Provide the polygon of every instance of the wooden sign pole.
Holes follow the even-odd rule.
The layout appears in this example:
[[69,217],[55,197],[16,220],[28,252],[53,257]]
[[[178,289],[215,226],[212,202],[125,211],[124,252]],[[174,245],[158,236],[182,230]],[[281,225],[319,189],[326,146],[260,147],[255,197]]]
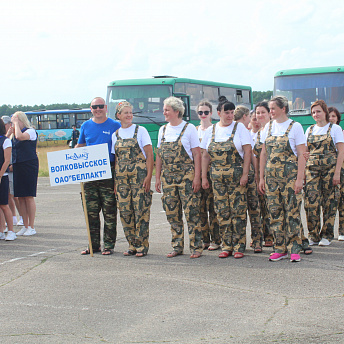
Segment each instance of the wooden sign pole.
[[80,183],[81,187],[82,200],[84,212],[86,224],[87,231],[89,243],[89,248],[91,257],[93,257],[93,250],[91,238],[89,225],[87,209],[85,195],[84,187],[84,183],[82,182]]

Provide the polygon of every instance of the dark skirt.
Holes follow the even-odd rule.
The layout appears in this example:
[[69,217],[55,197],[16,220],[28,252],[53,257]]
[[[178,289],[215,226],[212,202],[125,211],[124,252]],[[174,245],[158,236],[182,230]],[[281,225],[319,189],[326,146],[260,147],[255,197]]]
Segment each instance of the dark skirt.
[[0,205],[4,205],[8,204],[9,183],[8,175],[1,177],[0,188]]
[[39,169],[38,158],[22,162],[14,163],[13,166],[13,173],[14,195],[16,197],[36,197],[37,187],[38,171]]

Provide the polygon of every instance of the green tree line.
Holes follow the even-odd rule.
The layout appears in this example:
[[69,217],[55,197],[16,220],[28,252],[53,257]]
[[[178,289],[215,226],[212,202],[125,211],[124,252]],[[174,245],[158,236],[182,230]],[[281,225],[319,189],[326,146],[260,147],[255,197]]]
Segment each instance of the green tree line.
[[[23,111],[23,112],[39,110],[53,110],[66,109],[89,108],[91,103],[76,104],[76,103],[71,104],[65,103],[56,104],[44,105],[45,104],[31,106],[25,105],[7,105],[5,104],[0,107],[0,116],[10,116],[17,111]],[[253,103],[256,104],[261,101],[265,100],[269,100],[272,96],[273,91],[253,91]]]
[[253,103],[256,104],[264,100],[270,100],[273,94],[273,91],[254,91],[252,92],[253,98]]

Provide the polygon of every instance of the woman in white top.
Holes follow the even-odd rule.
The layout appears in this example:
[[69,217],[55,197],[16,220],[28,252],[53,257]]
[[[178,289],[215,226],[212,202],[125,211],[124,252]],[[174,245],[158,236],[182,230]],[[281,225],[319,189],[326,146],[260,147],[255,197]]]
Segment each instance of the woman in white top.
[[[252,159],[249,172],[247,188],[247,199],[248,211],[251,227],[251,246],[255,253],[261,253],[262,251],[263,234],[262,229],[262,225],[257,186],[255,177],[255,173],[257,168],[257,159],[252,155]],[[235,110],[234,115],[234,119],[238,122],[243,123],[246,128],[248,128],[248,126],[251,122],[251,116],[250,111],[247,107],[243,106],[238,106]],[[253,139],[251,144],[253,149]]]
[[261,129],[261,125],[257,118],[256,111],[254,110],[252,110],[251,113],[250,125],[249,126],[252,139],[254,143],[255,143],[259,129]]
[[[339,232],[338,241],[344,241],[344,187],[340,187],[340,198],[338,206],[339,218]],[[329,118],[330,122],[339,125],[341,120],[341,115],[337,108],[333,107],[329,107],[328,109],[329,113]],[[343,185],[344,183],[344,167],[343,169],[344,163],[341,170],[341,185]]]
[[[307,129],[306,133],[308,150],[310,154],[306,166],[305,206],[306,211],[310,245],[317,243],[321,246],[329,246],[334,235],[334,224],[340,193],[339,189],[341,168],[343,164],[344,154],[344,140],[342,128],[336,124],[330,123],[329,118],[329,112],[326,103],[322,100],[318,100],[312,104],[311,109],[312,116],[316,123]],[[321,207],[323,218],[323,225],[321,228]]]
[[[122,224],[126,238],[129,244],[129,249],[123,253],[126,256],[136,255],[136,257],[142,257],[147,254],[149,246],[149,231],[150,209],[152,201],[151,181],[154,161],[151,139],[146,128],[136,125],[132,123],[133,119],[132,106],[129,102],[122,102],[117,105],[116,114],[121,123],[121,127],[112,136],[112,153],[116,155],[115,166],[115,191]],[[113,250],[104,249],[103,254],[111,254]]]
[[18,197],[24,224],[23,228],[16,234],[19,235],[30,236],[36,234],[36,231],[34,225],[36,210],[36,206],[34,197],[36,197],[37,189],[38,172],[39,168],[38,159],[36,152],[37,142],[37,134],[35,130],[31,125],[25,113],[18,111],[13,115],[11,120],[13,125],[8,132],[7,135],[11,135],[13,132],[12,143],[13,182],[14,186],[14,197]]
[[0,240],[11,240],[11,241],[16,239],[16,235],[13,230],[13,222],[12,213],[10,209],[8,204],[9,190],[8,167],[10,163],[12,151],[12,147],[11,140],[6,137],[6,132],[5,125],[2,119],[0,119],[0,208],[4,215],[7,223],[8,229],[7,235],[5,238],[4,229],[5,228],[1,228],[0,235]]
[[[260,156],[263,144],[260,141],[261,133],[266,124],[271,120],[269,105],[267,101],[263,101],[256,104],[255,110],[257,121],[260,125],[260,128],[257,133],[256,137],[254,137],[254,144],[253,153],[257,161],[257,183],[259,186],[259,179],[260,171],[259,173],[260,160]],[[259,192],[260,210],[261,210],[263,230],[264,242],[264,247],[273,247],[274,243],[274,238],[272,228],[271,230],[269,222],[270,220],[270,216],[268,211],[266,195]]]
[[234,251],[234,258],[242,258],[244,255],[246,244],[247,204],[247,186],[251,157],[251,137],[249,132],[242,123],[234,122],[234,115],[235,105],[224,97],[220,97],[220,102],[217,108],[220,122],[208,129],[201,143],[201,148],[205,150],[202,155],[202,188],[207,189],[209,185],[207,174],[209,164],[211,164],[210,171],[210,177],[213,184],[215,209],[218,217],[222,239],[222,251],[219,255],[219,258],[228,258]]
[[[210,250],[210,251],[220,249],[221,239],[219,231],[219,225],[216,214],[214,206],[214,198],[213,191],[211,183],[209,171],[207,172],[209,184],[209,188],[205,189],[201,188],[201,206],[200,210],[201,224],[203,243],[204,248]],[[206,100],[202,100],[197,106],[196,111],[200,120],[200,125],[197,127],[199,139],[201,143],[207,129],[212,126],[212,104]]]
[[304,132],[300,123],[295,122],[288,118],[289,107],[287,97],[275,96],[269,103],[270,112],[272,120],[264,128],[261,134],[261,141],[263,144],[260,160],[260,179],[259,188],[262,193],[266,193],[268,202],[268,207],[270,215],[270,225],[275,237],[275,251],[270,257],[270,261],[279,261],[277,260],[288,258],[288,249],[291,254],[290,261],[297,262],[301,260],[299,253],[302,249],[301,233],[302,227],[300,212],[302,197],[301,193],[303,186],[305,163],[305,159],[303,155],[306,149]]
[[173,249],[166,257],[172,258],[182,254],[184,249],[183,208],[187,223],[189,234],[189,241],[191,254],[189,258],[199,258],[203,252],[202,235],[200,224],[200,192],[201,182],[200,178],[201,168],[201,152],[199,146],[199,141],[197,131],[194,125],[183,120],[183,115],[185,110],[183,102],[178,98],[174,97],[170,97],[164,100],[164,114],[167,124],[160,128],[158,138],[158,154],[156,157],[156,191],[159,192],[163,191],[162,202],[168,220],[171,226],[172,240],[171,244]]

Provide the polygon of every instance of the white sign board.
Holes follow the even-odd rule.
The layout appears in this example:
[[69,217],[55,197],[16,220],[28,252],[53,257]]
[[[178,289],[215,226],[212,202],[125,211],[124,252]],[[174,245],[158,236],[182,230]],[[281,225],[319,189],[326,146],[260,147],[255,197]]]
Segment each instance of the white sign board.
[[72,184],[103,179],[108,179],[112,178],[110,162],[109,157],[108,144],[102,144],[52,152],[47,153],[50,181],[51,186]]

